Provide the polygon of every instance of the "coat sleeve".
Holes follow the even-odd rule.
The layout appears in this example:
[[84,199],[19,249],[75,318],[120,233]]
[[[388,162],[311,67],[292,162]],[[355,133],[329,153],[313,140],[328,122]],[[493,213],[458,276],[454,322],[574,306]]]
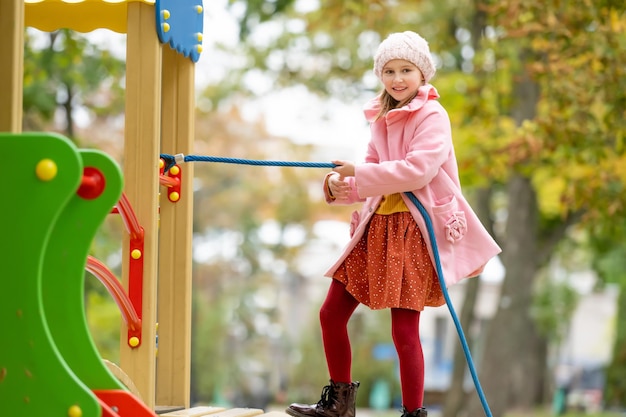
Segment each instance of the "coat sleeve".
[[[370,140],[367,148],[364,161],[366,162],[364,163],[378,163],[380,160],[374,141],[375,140]],[[372,131],[372,135],[374,136],[374,134]]]
[[437,102],[432,101],[435,105],[425,106],[413,120],[407,121],[404,131],[395,136],[389,138],[389,146],[396,146],[394,158],[376,163],[368,162],[356,166],[356,181],[358,196],[365,197],[404,192],[420,189],[427,185],[437,174],[442,165],[448,160],[452,151],[452,143],[450,123],[447,113]]

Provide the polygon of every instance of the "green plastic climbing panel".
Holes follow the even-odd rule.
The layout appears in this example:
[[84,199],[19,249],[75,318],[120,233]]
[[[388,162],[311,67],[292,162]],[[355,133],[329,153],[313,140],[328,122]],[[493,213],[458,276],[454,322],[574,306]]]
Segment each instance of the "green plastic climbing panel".
[[[46,319],[54,341],[60,352],[72,352],[64,358],[74,373],[91,389],[123,389],[123,387],[105,366],[94,366],[101,358],[90,336],[84,312],[84,285],[85,265],[91,243],[98,229],[120,197],[122,188],[121,174],[117,165],[107,156],[97,151],[80,150],[79,154],[84,164],[83,185],[71,197],[52,228],[49,245],[44,256],[42,276],[42,295]],[[76,345],[77,340],[81,341],[80,348]]]
[[3,163],[5,176],[0,216],[5,242],[0,253],[0,327],[3,335],[0,344],[0,403],[3,415],[38,417],[48,416],[93,417],[149,416],[155,415],[127,391],[108,370],[99,356],[88,329],[84,309],[84,274],[89,247],[99,227],[119,199],[122,188],[122,176],[117,164],[102,152],[77,149],[72,142],[60,135],[43,133],[9,134],[0,132],[0,145],[10,158]]
[[[42,269],[45,252],[50,245],[65,245],[67,242],[50,242],[53,227],[67,203],[79,187],[83,165],[77,151],[69,141],[61,137],[40,134],[4,135],[0,137],[0,145],[11,157],[5,171],[10,179],[3,203],[0,207],[0,221],[8,239],[5,249],[0,252],[4,272],[0,282],[0,319],[6,339],[0,345],[0,403],[7,415],[41,416],[64,415],[101,416],[97,398],[71,370],[54,343],[44,313],[42,299]],[[80,341],[76,341],[76,349],[83,348]]]

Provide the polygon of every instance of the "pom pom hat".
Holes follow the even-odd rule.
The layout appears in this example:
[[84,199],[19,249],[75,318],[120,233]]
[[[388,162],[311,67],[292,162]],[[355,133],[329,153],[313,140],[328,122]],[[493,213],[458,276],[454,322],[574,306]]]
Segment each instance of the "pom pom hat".
[[388,36],[379,46],[374,57],[374,72],[379,79],[382,77],[382,70],[385,64],[390,61],[396,59],[402,59],[410,62],[419,68],[424,78],[425,82],[429,82],[436,72],[436,68],[429,49],[427,41],[415,32],[409,31],[398,33],[394,33]]

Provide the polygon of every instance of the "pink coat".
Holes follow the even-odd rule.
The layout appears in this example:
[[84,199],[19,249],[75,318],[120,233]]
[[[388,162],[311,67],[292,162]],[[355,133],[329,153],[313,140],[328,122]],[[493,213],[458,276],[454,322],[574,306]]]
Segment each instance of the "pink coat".
[[[419,88],[418,95],[407,106],[392,110],[385,117],[375,121],[379,106],[378,96],[366,104],[364,113],[371,126],[371,136],[364,163],[356,165],[355,176],[346,178],[351,183],[352,193],[349,198],[332,200],[325,185],[326,201],[330,204],[349,204],[364,202],[361,209],[353,213],[351,225],[351,238],[342,254],[324,276],[331,277],[363,235],[371,217],[380,203],[383,195],[411,191],[423,205],[428,213],[432,223],[445,282],[449,286],[465,278],[478,275],[490,259],[502,251],[481,223],[462,193],[452,139],[450,122],[446,111],[437,100],[439,94],[432,85],[428,84]],[[433,265],[435,261],[426,222],[414,203],[403,193],[403,198],[418,225],[427,244]]]

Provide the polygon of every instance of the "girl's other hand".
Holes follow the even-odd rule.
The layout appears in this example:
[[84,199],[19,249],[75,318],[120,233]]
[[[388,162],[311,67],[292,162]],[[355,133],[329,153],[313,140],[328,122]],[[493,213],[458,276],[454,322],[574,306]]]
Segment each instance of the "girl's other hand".
[[338,175],[330,175],[328,178],[328,185],[330,193],[334,199],[346,199],[349,197],[351,190],[349,183],[345,181],[343,176],[340,174]]

